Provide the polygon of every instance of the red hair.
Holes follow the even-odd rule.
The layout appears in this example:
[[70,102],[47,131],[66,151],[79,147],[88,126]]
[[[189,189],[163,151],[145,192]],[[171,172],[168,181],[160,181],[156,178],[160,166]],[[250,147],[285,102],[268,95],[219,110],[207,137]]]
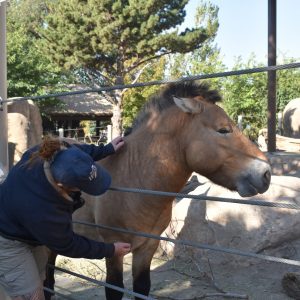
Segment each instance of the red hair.
[[61,149],[61,142],[59,138],[48,135],[49,136],[45,136],[38,151],[34,152],[31,156],[29,161],[27,162],[30,164],[34,162],[37,158],[40,158],[47,161],[51,160],[54,154]]

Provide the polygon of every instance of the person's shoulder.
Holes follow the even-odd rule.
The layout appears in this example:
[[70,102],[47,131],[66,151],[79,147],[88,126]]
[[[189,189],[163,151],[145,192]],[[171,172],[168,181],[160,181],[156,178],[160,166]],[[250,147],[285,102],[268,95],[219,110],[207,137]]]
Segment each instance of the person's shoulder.
[[[34,153],[37,153],[40,147],[41,146],[37,145],[35,146],[30,148],[24,152],[21,158],[14,167],[16,167],[25,166],[30,160],[33,157]],[[39,160],[39,158],[36,159]],[[36,160],[35,163],[37,162]]]

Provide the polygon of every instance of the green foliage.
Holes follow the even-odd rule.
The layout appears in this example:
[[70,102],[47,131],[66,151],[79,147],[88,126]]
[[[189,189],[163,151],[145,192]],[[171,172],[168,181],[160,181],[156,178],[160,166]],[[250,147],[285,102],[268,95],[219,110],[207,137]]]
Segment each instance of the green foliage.
[[[206,21],[209,26],[201,26],[180,32],[176,27],[184,21],[185,15],[185,7],[188,0],[83,0],[54,0],[47,3],[48,14],[38,33],[43,36],[43,48],[50,60],[67,70],[81,69],[87,76],[81,78],[91,78],[95,82],[94,75],[111,84],[115,83],[120,84],[138,80],[138,76],[131,77],[147,64],[165,55],[172,53],[186,53],[199,48],[204,41],[215,34],[216,29],[210,21]],[[129,116],[127,106],[123,102],[122,93],[116,91],[106,95],[114,104],[114,115],[112,119],[114,134],[119,134],[121,130],[120,110],[122,105],[125,110],[123,115],[126,119],[126,124],[131,123],[132,115]],[[145,95],[140,96],[135,92],[132,99],[136,99],[138,104],[131,107],[135,111],[145,99]]]
[[[266,86],[267,74],[265,73],[255,73],[255,74],[231,76],[226,79],[224,83],[224,90],[223,94],[224,98],[224,108],[233,119],[237,120],[238,116],[242,114],[246,121],[265,127],[266,121],[266,114],[267,92]],[[253,56],[249,59],[247,63],[243,63],[240,56],[234,65],[233,70],[247,69],[259,66],[263,66],[258,64]]]
[[[132,126],[132,122],[143,105],[149,98],[153,94],[157,92],[162,86],[154,85],[152,86],[129,89],[126,92],[124,96],[123,107],[123,124],[124,128],[128,128]],[[166,57],[161,57],[161,58],[153,62],[146,67],[140,77],[140,82],[145,82],[157,80],[161,80],[164,78],[165,66]]]
[[[24,28],[20,27],[14,29],[8,28],[7,35],[7,50],[8,80],[8,97],[31,95],[29,94],[37,94],[43,92],[45,86],[55,81],[55,77],[56,75],[49,70],[49,60],[48,62],[39,51],[35,44],[28,37]],[[48,74],[47,70],[50,71]]]
[[[195,21],[196,27],[205,27],[210,33],[210,37],[202,43],[201,47],[187,54],[180,54],[172,55],[169,66],[170,72],[170,76],[173,78],[177,78],[185,76],[199,75],[204,74],[210,74],[224,71],[225,67],[222,62],[220,55],[220,49],[214,43],[214,39],[219,25],[218,20],[218,7],[212,4],[208,1],[201,1],[197,8]],[[222,84],[222,79],[211,79],[210,84],[216,88],[221,88]]]
[[[212,4],[202,1],[197,9],[196,20],[196,28],[206,28],[209,33],[210,37],[202,43],[200,48],[195,50],[191,53],[185,54],[174,54],[163,57],[158,61],[152,64],[145,69],[139,81],[146,82],[144,81],[162,80],[167,72],[171,78],[178,78],[184,76],[217,72],[224,69],[224,68],[219,57],[219,49],[215,46],[212,45],[218,26],[218,8]],[[130,127],[134,118],[149,96],[161,89],[161,86],[150,86],[150,87],[127,90],[124,100],[123,111],[123,121],[125,127]]]
[[[237,121],[239,115],[243,115],[243,127],[246,128],[245,132],[250,138],[255,139],[258,135],[259,130],[267,127],[267,72],[259,73],[227,77],[224,83],[223,95],[224,101],[224,108],[233,120]],[[281,70],[277,71],[277,112],[282,111],[286,104],[292,99],[300,96],[300,73],[298,69],[291,69],[287,70]],[[253,54],[246,63],[243,63],[241,58],[238,58],[233,69],[236,70],[245,69],[263,66],[257,62]],[[290,62],[290,60],[282,58],[282,63]]]
[[[17,97],[43,94],[48,93],[53,91],[53,86],[56,85],[56,91],[58,91],[57,85],[67,78],[60,73],[60,69],[51,63],[48,58],[44,55],[42,50],[39,46],[40,39],[34,34],[34,29],[37,25],[31,16],[38,12],[31,7],[31,11],[29,11],[29,4],[32,4],[32,1],[11,1],[8,9],[7,20],[7,68],[8,90],[8,97]],[[59,104],[59,100],[49,99],[37,102],[43,112],[44,107],[51,105],[55,106]]]
[[211,30],[203,27],[188,29],[180,33],[174,27],[184,22],[186,0],[167,1],[145,0],[126,1],[122,0],[61,0],[49,2],[49,14],[46,19],[46,26],[39,31],[44,37],[44,48],[50,58],[61,66],[68,69],[83,67],[94,69],[111,78],[119,76],[125,77],[127,73],[140,66],[146,60],[153,59],[160,55],[177,52],[185,53],[197,48],[212,34]]
[[[300,97],[300,72],[299,68],[295,68],[297,69],[289,69],[277,71],[277,111],[283,111],[288,102],[293,99],[298,98]],[[291,63],[299,61],[299,58],[298,60],[296,59],[284,58],[282,63]]]

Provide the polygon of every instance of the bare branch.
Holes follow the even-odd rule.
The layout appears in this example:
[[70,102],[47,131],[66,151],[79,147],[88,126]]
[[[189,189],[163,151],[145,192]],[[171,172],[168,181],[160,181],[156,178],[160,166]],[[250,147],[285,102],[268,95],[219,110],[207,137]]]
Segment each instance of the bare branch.
[[126,69],[126,71],[124,72],[128,73],[130,72],[139,66],[147,62],[161,57],[165,55],[170,54],[173,52],[171,51],[168,52],[159,54],[143,60],[141,60],[135,64],[133,64],[130,68]]
[[[130,83],[132,84],[136,83],[139,78],[142,74],[146,67],[147,67],[151,64],[149,63],[145,65],[144,65],[138,72],[135,77],[135,79]],[[121,94],[123,95],[128,89],[129,88],[126,88],[122,90]]]
[[[88,69],[86,70],[91,71],[96,78],[101,78],[101,77],[105,79],[108,83],[112,85],[114,84],[113,80],[111,80],[111,78],[105,75],[98,70],[96,69]],[[100,86],[99,85],[95,83],[95,86],[100,88]],[[89,73],[88,71],[87,73]]]

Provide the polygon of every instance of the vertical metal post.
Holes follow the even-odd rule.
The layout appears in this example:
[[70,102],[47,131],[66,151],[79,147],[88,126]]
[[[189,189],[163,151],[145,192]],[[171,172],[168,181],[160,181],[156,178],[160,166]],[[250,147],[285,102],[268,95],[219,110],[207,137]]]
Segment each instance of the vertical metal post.
[[107,125],[107,143],[111,142],[112,140],[112,133],[113,129],[112,131],[112,125]]
[[[267,83],[268,89],[268,152],[276,152],[276,71],[268,71],[268,85]],[[276,0],[268,0],[268,66],[276,65]]]
[[[6,1],[0,1],[0,96],[2,100],[7,100],[7,69],[6,48],[6,5],[7,5]],[[8,165],[8,144],[7,121],[7,107],[6,103],[0,103],[0,165],[2,165],[3,170],[4,174],[7,174],[9,166]]]
[[58,130],[59,136],[59,138],[64,138],[64,129],[63,128],[59,128]]

